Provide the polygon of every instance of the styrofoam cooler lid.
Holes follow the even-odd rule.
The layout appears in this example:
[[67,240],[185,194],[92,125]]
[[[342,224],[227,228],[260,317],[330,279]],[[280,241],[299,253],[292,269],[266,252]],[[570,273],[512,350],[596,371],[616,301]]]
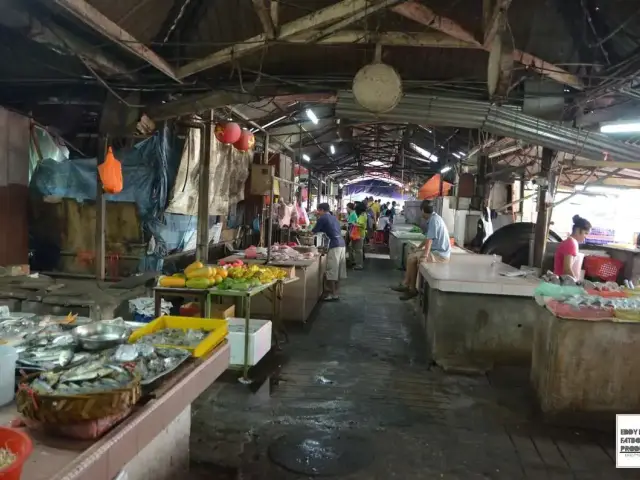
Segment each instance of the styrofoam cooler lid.
[[[245,333],[245,318],[231,317],[226,320],[228,320],[228,331],[231,333]],[[257,319],[250,319],[249,328],[249,333],[254,334],[267,324],[271,323],[269,320]]]

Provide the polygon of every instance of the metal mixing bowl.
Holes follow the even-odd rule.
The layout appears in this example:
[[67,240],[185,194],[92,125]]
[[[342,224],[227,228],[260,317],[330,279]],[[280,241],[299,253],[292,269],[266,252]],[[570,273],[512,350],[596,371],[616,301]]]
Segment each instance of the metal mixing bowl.
[[72,332],[81,347],[87,350],[100,350],[112,347],[126,342],[131,331],[126,327],[118,325],[112,325],[101,323],[92,323],[92,324],[76,327]]

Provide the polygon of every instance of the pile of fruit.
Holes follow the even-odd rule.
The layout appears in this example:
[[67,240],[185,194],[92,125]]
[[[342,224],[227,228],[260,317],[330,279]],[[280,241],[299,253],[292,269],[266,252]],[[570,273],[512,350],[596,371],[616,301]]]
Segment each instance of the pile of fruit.
[[158,283],[161,287],[205,289],[215,287],[222,290],[248,290],[254,287],[271,283],[276,280],[285,279],[288,274],[286,270],[276,267],[256,265],[245,265],[240,259],[235,262],[217,266],[206,266],[199,262],[195,262],[185,268],[184,273],[179,273],[169,276],[161,276]]
[[283,279],[287,277],[287,272],[281,268],[257,265],[238,265],[227,268],[228,277],[218,286],[219,289],[238,290],[247,290],[260,285],[271,283],[276,280]]
[[226,269],[222,267],[210,266],[206,266],[200,262],[194,262],[184,269],[184,273],[177,273],[173,275],[160,277],[158,284],[163,287],[176,288],[208,289],[220,284],[227,278],[228,274]]

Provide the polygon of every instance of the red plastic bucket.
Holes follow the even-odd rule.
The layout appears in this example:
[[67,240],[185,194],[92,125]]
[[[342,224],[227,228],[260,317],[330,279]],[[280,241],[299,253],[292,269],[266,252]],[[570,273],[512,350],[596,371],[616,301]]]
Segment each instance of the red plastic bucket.
[[31,454],[33,445],[30,437],[21,431],[5,427],[0,427],[0,448],[5,448],[16,454],[16,460],[10,465],[0,470],[0,480],[20,480],[22,470],[24,463]]

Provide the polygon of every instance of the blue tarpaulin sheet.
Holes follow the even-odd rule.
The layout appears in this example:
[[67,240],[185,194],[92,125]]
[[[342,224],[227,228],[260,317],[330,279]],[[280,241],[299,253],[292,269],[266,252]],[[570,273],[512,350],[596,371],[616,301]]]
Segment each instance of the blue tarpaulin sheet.
[[[162,263],[161,259],[168,251],[180,248],[186,238],[191,236],[197,225],[196,217],[173,214],[165,216],[164,211],[176,177],[182,151],[182,143],[166,129],[128,149],[117,150],[113,153],[121,163],[124,183],[122,193],[104,196],[108,202],[132,202],[137,205],[139,216],[146,232],[155,238],[155,250],[140,267],[144,270],[159,269]],[[79,202],[96,199],[96,186],[97,164],[96,158],[54,160],[50,158],[40,161],[31,178],[30,187],[32,193],[43,196],[51,196],[74,199]]]
[[400,186],[379,180],[365,180],[363,181],[345,186],[343,195],[346,196],[364,193],[376,197],[381,197],[397,199],[403,199]]

